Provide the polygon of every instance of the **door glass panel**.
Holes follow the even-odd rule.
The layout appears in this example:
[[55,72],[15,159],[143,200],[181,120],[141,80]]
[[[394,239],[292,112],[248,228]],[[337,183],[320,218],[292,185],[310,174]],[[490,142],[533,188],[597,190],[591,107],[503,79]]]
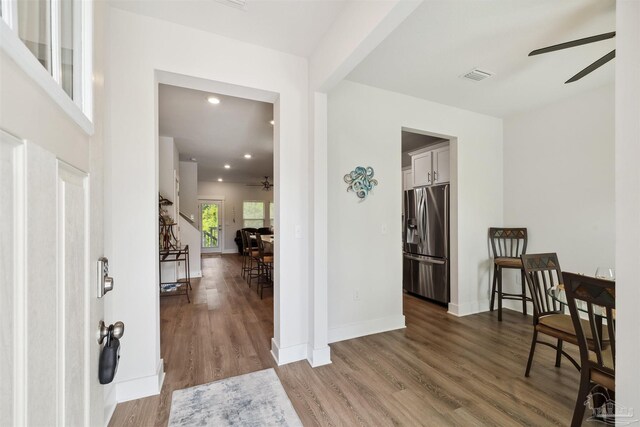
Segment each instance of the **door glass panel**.
[[74,61],[74,25],[73,21],[74,7],[74,0],[60,0],[61,14],[60,18],[61,32],[60,56],[61,62],[61,85],[64,91],[73,99]]
[[201,204],[201,221],[202,249],[213,249],[219,247],[219,206],[215,203],[205,203],[207,202]]
[[50,2],[46,0],[22,0],[17,2],[18,14],[18,33],[19,37],[42,65],[49,71],[51,71],[51,53]]

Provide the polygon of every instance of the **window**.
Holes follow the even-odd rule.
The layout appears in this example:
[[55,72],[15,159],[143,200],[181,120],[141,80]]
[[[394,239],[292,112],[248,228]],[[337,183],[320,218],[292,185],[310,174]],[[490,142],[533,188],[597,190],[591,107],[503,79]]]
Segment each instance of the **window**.
[[269,212],[270,226],[272,226],[273,228],[275,221],[275,211],[274,202],[270,202],[269,205]]
[[243,222],[245,228],[259,228],[264,227],[265,211],[265,206],[264,202],[260,201],[243,201]]
[[3,48],[22,68],[32,78],[81,126],[90,133],[93,129],[90,121],[91,113],[91,16],[91,2],[82,0],[0,0],[0,28],[3,38]]

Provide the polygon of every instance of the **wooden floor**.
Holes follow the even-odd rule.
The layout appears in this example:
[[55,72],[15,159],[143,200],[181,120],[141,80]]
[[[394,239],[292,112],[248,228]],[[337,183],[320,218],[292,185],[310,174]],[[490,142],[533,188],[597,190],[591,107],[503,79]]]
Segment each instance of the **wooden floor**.
[[[312,369],[305,360],[277,368],[269,352],[273,326],[273,302],[271,290],[266,290],[262,301],[239,275],[240,261],[237,255],[203,259],[203,278],[194,284],[192,303],[188,305],[185,298],[166,298],[161,300],[161,349],[166,375],[161,395],[118,404],[109,426],[166,426],[169,416],[172,391],[254,371],[274,367],[305,426],[378,425],[439,426],[510,425],[569,425],[578,387],[578,372],[565,360],[561,368],[554,368],[554,350],[544,346],[538,346],[530,379],[523,376],[528,353],[532,330],[531,319],[505,309],[503,322],[498,322],[495,313],[485,313],[459,318],[447,314],[445,309],[410,296],[403,297],[407,328],[337,343],[331,345],[332,365]],[[577,357],[575,348],[569,351]]]

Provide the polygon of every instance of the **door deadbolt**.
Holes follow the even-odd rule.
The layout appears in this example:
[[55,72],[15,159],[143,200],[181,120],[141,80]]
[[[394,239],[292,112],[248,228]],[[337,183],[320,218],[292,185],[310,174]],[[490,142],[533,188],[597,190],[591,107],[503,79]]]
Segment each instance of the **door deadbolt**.
[[108,259],[105,257],[101,257],[98,259],[97,272],[98,276],[97,285],[98,286],[97,293],[97,298],[102,298],[105,294],[113,289],[114,283],[113,278],[109,276],[109,270]]

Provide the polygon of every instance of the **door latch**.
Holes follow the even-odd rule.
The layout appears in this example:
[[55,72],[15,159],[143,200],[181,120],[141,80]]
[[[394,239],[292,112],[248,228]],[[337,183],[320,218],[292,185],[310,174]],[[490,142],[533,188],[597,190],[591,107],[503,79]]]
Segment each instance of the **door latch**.
[[109,276],[109,272],[108,259],[105,257],[101,257],[98,259],[97,272],[98,276],[97,285],[98,286],[97,293],[97,298],[102,298],[105,294],[113,289],[114,283],[113,278]]

